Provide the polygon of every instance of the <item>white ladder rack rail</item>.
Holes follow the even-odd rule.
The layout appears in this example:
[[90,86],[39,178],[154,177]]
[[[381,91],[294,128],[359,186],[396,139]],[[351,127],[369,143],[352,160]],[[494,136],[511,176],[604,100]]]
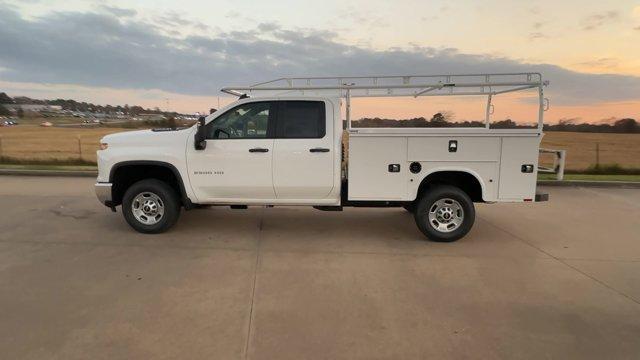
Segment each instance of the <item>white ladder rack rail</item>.
[[518,73],[453,74],[445,75],[418,75],[372,76],[318,77],[288,77],[280,78],[247,86],[230,86],[222,88],[221,91],[236,96],[273,97],[288,95],[311,96],[331,96],[345,99],[347,129],[351,131],[350,106],[350,99],[354,97],[411,97],[434,96],[487,96],[487,101],[485,119],[485,128],[489,130],[490,118],[493,107],[491,103],[493,97],[500,94],[537,88],[539,95],[538,131],[542,131],[543,123],[543,112],[547,110],[549,105],[548,99],[543,97],[543,87],[548,85],[548,81],[543,81],[541,74],[536,72]]

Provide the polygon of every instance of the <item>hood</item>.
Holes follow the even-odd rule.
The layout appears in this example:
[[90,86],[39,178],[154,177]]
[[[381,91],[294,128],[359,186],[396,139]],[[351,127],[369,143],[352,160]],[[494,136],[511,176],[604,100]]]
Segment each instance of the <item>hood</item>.
[[180,128],[182,129],[168,130],[162,129],[162,131],[154,130],[147,130],[127,131],[106,135],[100,140],[110,145],[125,144],[137,144],[141,145],[150,143],[156,145],[167,142],[172,142],[176,140],[180,140],[185,139],[188,135],[192,133],[191,128]]

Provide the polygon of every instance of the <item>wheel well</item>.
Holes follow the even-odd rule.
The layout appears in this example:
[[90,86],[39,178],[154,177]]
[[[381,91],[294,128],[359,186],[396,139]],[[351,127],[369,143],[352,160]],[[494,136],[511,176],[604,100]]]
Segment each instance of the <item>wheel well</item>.
[[422,181],[418,189],[417,198],[419,198],[423,192],[436,185],[450,185],[458,187],[468,195],[473,202],[482,202],[482,186],[476,177],[469,173],[461,171],[441,171],[430,174],[424,179]]
[[141,180],[148,179],[156,179],[165,182],[173,188],[182,200],[183,205],[188,200],[185,194],[182,181],[179,174],[175,168],[170,165],[158,164],[134,164],[128,164],[116,165],[110,176],[110,181],[113,185],[112,190],[112,198],[114,206],[121,204],[124,195],[127,189],[133,184]]

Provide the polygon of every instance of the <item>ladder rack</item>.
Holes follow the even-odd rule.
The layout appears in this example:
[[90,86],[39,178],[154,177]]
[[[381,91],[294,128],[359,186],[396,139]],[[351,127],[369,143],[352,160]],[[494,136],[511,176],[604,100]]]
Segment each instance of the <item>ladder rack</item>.
[[288,77],[280,78],[247,86],[231,86],[222,88],[221,92],[243,97],[314,96],[337,97],[346,99],[346,111],[348,128],[350,129],[350,99],[354,97],[402,97],[487,95],[486,128],[489,128],[489,120],[492,107],[491,103],[492,97],[501,94],[537,88],[539,92],[539,105],[538,128],[542,129],[543,113],[548,107],[548,102],[543,96],[543,87],[548,85],[548,81],[543,81],[541,74],[536,72],[518,73],[457,74],[439,75],[418,75],[372,76],[320,77]]

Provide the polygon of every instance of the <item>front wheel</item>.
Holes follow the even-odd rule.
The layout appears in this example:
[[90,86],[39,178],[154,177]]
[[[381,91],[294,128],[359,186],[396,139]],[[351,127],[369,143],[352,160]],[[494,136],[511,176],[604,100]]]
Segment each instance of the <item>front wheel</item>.
[[125,219],[129,225],[137,231],[143,233],[160,233],[165,231],[175,224],[180,214],[180,206],[177,194],[167,183],[154,179],[147,179],[136,182],[128,188],[123,197],[122,208]]
[[465,236],[471,229],[475,220],[475,211],[473,203],[467,194],[457,187],[446,185],[439,185],[428,190],[424,194],[418,201],[414,215],[416,223],[421,232],[428,238],[433,241],[440,242],[453,242]]

